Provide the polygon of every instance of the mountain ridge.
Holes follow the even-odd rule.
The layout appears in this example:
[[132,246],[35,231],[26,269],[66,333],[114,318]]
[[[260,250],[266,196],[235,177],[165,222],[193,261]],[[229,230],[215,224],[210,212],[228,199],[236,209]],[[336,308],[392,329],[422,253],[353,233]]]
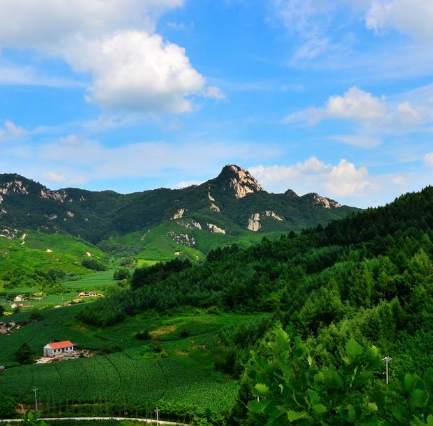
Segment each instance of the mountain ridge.
[[[52,190],[41,184],[18,174],[0,174],[0,230],[12,229],[51,233],[66,233],[94,244],[125,240],[124,236],[145,234],[159,229],[165,222],[163,238],[170,240],[171,255],[179,251],[179,245],[194,248],[205,253],[213,246],[207,241],[210,235],[221,235],[214,240],[224,244],[230,244],[240,237],[256,241],[254,234],[266,235],[300,230],[309,226],[324,225],[335,219],[344,217],[358,209],[341,205],[335,201],[314,193],[299,196],[290,190],[283,194],[267,193],[248,171],[236,165],[232,164],[223,167],[219,175],[199,185],[178,189],[162,188],[127,194],[121,194],[114,191],[91,191],[78,188],[64,188]],[[144,250],[146,245],[141,241],[134,241]],[[6,232],[0,233],[6,238]]]

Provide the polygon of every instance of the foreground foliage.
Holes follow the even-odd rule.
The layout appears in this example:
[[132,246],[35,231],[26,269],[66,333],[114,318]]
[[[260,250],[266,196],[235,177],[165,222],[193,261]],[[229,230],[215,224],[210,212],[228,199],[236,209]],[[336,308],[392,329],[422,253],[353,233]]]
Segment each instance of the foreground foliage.
[[332,365],[320,366],[309,353],[306,346],[299,337],[291,337],[281,328],[277,328],[272,334],[270,339],[255,352],[246,371],[246,376],[254,385],[253,394],[258,399],[249,402],[248,406],[250,419],[254,425],[282,426],[294,423],[300,426],[329,425],[341,426],[358,425],[380,426],[404,425],[419,426],[433,424],[433,369],[428,370],[423,381],[416,375],[407,374],[387,388],[382,377],[378,379],[383,364],[377,348],[373,346],[362,347],[354,340],[349,340],[341,354],[338,366]]

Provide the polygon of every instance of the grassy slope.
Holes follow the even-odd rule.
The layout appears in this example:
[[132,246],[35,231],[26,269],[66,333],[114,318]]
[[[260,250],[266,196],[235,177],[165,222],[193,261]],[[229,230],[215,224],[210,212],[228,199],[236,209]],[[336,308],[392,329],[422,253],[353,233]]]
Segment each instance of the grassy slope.
[[113,286],[116,282],[113,278],[113,270],[105,271],[99,272],[81,277],[77,280],[63,282],[61,286],[67,289],[72,289],[80,291],[86,291],[97,290],[107,286]]
[[[21,271],[31,273],[36,270],[40,270],[45,272],[53,268],[59,268],[67,272],[78,274],[84,274],[92,272],[81,266],[81,262],[86,256],[86,252],[90,253],[95,257],[99,259],[105,258],[106,254],[96,247],[84,241],[66,234],[46,234],[33,231],[25,231],[26,236],[25,241],[20,239],[16,240],[11,240],[0,237],[0,258],[1,264],[0,275],[0,279],[10,271],[18,269]],[[46,251],[51,249],[51,253]]]
[[[37,365],[9,368],[0,378],[0,392],[5,389],[25,402],[32,402],[31,388],[36,385],[40,390],[41,400],[89,402],[105,400],[118,401],[120,395],[132,402],[153,404],[161,400],[182,404],[192,404],[218,411],[227,410],[233,402],[238,384],[214,370],[214,364],[223,347],[219,337],[219,330],[224,326],[249,320],[253,317],[232,314],[212,315],[201,313],[182,313],[172,317],[159,318],[152,314],[136,316],[118,325],[104,329],[90,329],[76,323],[74,318],[81,306],[43,311],[44,320],[26,326],[8,336],[0,336],[0,363],[11,367],[15,366],[14,353],[24,341],[36,352],[40,353],[47,342],[54,340],[71,340],[82,348],[97,350],[103,347],[117,347],[121,352],[49,365]],[[145,328],[150,331],[152,341],[140,342],[134,335]],[[151,342],[157,342],[161,345],[163,357],[152,349]],[[18,321],[25,319],[30,314],[20,313],[12,317]],[[188,330],[188,337],[182,339],[181,332]]]
[[[113,247],[120,246],[126,246],[133,247],[138,252],[138,256],[140,266],[145,265],[147,260],[151,262],[170,260],[177,257],[176,252],[179,252],[181,257],[186,257],[194,261],[203,260],[209,251],[218,247],[234,244],[237,244],[242,247],[247,247],[259,242],[265,237],[270,239],[277,238],[282,234],[281,232],[259,233],[240,231],[235,235],[225,234],[213,234],[206,230],[192,229],[188,229],[179,225],[178,221],[169,221],[143,232],[136,232],[108,240],[103,242]],[[177,236],[188,235],[189,239],[194,239],[195,245],[191,247],[173,241],[173,235],[169,234],[174,232]],[[191,220],[187,218],[181,221],[186,221]]]

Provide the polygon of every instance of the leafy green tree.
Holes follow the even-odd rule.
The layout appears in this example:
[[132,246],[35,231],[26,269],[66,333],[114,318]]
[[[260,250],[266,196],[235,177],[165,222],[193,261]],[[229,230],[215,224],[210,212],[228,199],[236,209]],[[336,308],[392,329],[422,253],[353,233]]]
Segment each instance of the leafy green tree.
[[10,418],[14,416],[15,415],[16,401],[11,397],[7,395],[0,393],[0,418]]
[[23,343],[20,347],[15,353],[15,355],[17,359],[20,364],[29,364],[33,363],[34,359],[34,353],[31,349],[27,343]]
[[[295,423],[301,426],[326,425],[341,426],[358,425],[378,425],[383,424],[378,411],[378,406],[375,400],[369,396],[374,374],[381,367],[381,360],[378,351],[375,347],[362,348],[355,340],[348,341],[343,354],[341,368],[337,370],[336,366],[319,367],[309,354],[305,345],[299,337],[291,337],[280,327],[272,332],[271,338],[260,351],[253,353],[252,361],[246,372],[248,377],[254,384],[253,395],[258,398],[248,404],[249,415],[256,424],[271,426],[283,426]],[[375,394],[380,394],[380,388]]]
[[123,268],[115,271],[113,275],[113,279],[118,281],[127,280],[131,277],[131,273],[129,269],[125,268]]

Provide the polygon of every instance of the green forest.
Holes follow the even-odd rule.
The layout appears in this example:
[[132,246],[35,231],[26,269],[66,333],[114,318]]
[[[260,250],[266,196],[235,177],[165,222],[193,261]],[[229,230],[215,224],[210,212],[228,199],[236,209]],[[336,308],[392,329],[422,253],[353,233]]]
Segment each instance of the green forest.
[[[243,384],[231,420],[236,424],[289,424],[295,420],[286,416],[286,423],[272,419],[272,413],[263,421],[248,413],[249,403],[255,383],[251,376],[251,349],[261,347],[264,338],[279,324],[303,341],[305,350],[318,367],[327,371],[345,369],[346,358],[343,354],[349,342],[356,342],[360,349],[374,347],[381,356],[391,356],[391,380],[395,383],[406,374],[431,375],[433,341],[431,330],[433,323],[433,188],[429,187],[419,193],[405,195],[385,207],[369,210],[332,223],[325,228],[321,226],[296,234],[292,232],[276,241],[263,240],[260,244],[244,249],[233,246],[212,251],[203,265],[197,266],[175,262],[166,262],[163,273],[161,265],[135,272],[132,289],[118,292],[85,308],[79,315],[80,320],[90,325],[101,327],[117,323],[146,310],[166,311],[183,306],[188,306],[240,313],[270,313],[270,318],[225,330],[224,337],[227,347],[222,370],[240,378]],[[388,407],[381,421],[392,422],[387,424],[432,424],[423,413],[418,423],[405,423],[387,414],[393,410]],[[316,422],[300,418],[300,424],[383,424],[345,420]],[[365,402],[375,391],[375,384],[368,381],[359,391],[358,398]],[[374,368],[379,381],[383,383],[384,362]],[[431,411],[433,402],[425,396],[421,408]],[[417,378],[411,390],[417,389]]]

